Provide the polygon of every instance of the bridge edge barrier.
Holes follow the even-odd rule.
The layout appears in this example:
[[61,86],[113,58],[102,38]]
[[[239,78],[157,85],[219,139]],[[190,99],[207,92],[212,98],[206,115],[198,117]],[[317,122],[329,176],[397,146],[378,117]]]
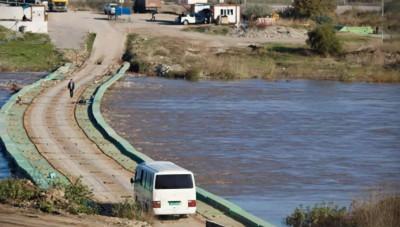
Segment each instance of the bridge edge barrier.
[[[110,86],[123,77],[125,73],[129,68],[130,64],[125,62],[116,74],[98,88],[95,94],[94,100],[91,106],[91,111],[93,115],[94,121],[97,125],[97,127],[101,133],[119,148],[122,148],[121,152],[139,163],[146,161],[151,161],[152,159],[146,155],[138,151],[128,142],[116,133],[106,122],[100,112],[100,105],[103,95]],[[197,199],[221,211],[226,215],[229,216],[247,226],[262,226],[269,227],[273,225],[251,214],[240,207],[226,200],[203,189],[197,186],[196,188]]]
[[[48,161],[42,157],[36,149],[36,151],[41,158],[50,166],[50,172],[56,173],[57,177],[54,179],[49,177],[45,177],[47,173],[35,168],[30,161],[21,154],[22,148],[18,148],[20,145],[16,143],[11,138],[8,132],[8,128],[6,123],[8,114],[9,115],[15,114],[12,109],[20,95],[23,96],[30,91],[35,88],[42,85],[40,83],[49,81],[54,80],[62,74],[66,74],[65,70],[69,71],[72,65],[68,63],[49,74],[44,78],[24,87],[16,93],[10,96],[6,103],[4,103],[0,110],[0,144],[4,149],[4,150],[8,157],[6,158],[17,166],[19,172],[28,178],[36,185],[40,187],[45,189],[49,188],[51,182],[58,182],[70,184],[67,178],[58,171],[52,168]],[[22,131],[25,131],[24,127]]]

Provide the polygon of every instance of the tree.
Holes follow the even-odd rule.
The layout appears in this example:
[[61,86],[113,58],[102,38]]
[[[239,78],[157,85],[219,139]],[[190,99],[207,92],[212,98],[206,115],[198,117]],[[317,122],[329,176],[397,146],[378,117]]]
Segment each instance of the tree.
[[308,40],[306,41],[308,45],[310,45],[311,49],[317,53],[320,54],[325,55],[325,56],[329,54],[334,55],[340,53],[342,50],[342,45],[338,38],[337,39],[335,31],[330,24],[326,24],[317,26],[314,30],[308,32]]
[[322,16],[326,16],[334,14],[336,9],[336,1],[334,0],[294,0],[294,1],[292,5],[294,9],[294,11],[297,17],[315,19]]
[[250,18],[252,16],[259,17],[263,17],[270,14],[271,12],[271,10],[268,5],[264,5],[254,4],[256,5],[251,5],[245,9],[244,14],[245,15]]

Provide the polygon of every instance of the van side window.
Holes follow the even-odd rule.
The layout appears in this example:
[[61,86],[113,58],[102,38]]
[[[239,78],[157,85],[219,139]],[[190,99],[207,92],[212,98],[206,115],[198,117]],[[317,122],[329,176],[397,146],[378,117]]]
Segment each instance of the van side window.
[[145,185],[144,188],[149,190],[149,186],[150,184],[149,179],[150,181],[149,177],[150,179],[150,175],[148,172],[146,175]]
[[145,184],[146,175],[147,173],[142,170],[142,173],[141,182],[140,184],[143,188]]
[[153,189],[153,175],[150,175],[150,180],[149,189],[152,193]]
[[135,182],[140,182],[143,171],[144,170],[137,170],[135,174]]

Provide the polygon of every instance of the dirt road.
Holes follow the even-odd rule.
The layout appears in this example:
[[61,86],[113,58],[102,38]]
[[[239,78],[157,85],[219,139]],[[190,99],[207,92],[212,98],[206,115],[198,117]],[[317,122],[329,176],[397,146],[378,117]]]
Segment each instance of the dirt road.
[[[133,33],[149,35],[161,37],[170,37],[178,39],[182,39],[196,43],[200,43],[211,46],[218,47],[236,46],[237,47],[245,47],[251,44],[258,44],[267,42],[294,43],[304,43],[305,39],[259,38],[245,38],[203,34],[203,33],[183,31],[184,25],[179,25],[174,22],[177,16],[169,14],[156,14],[156,21],[150,21],[151,14],[134,14],[130,16],[130,21],[124,20],[114,21],[116,20],[107,20],[107,16],[101,13],[82,11],[70,12],[63,14],[50,14],[49,25],[49,33],[53,43],[58,47],[63,48],[71,48],[78,49],[82,47],[84,39],[88,32],[95,32],[104,26],[109,28],[108,36],[114,36],[114,33],[122,34]],[[106,49],[111,45],[116,45],[115,41],[107,43],[102,47]],[[98,27],[100,23],[102,27]],[[193,28],[193,25],[188,26]],[[127,17],[122,18],[127,19]]]
[[[48,88],[41,94],[29,108],[25,116],[25,126],[32,140],[46,159],[50,161],[53,166],[65,175],[74,178],[82,176],[82,182],[89,186],[97,200],[101,202],[121,201],[131,196],[131,187],[129,180],[133,174],[124,169],[117,163],[109,158],[90,141],[78,126],[74,116],[74,103],[83,91],[83,89],[94,81],[96,77],[106,74],[110,66],[116,64],[123,50],[123,46],[125,37],[123,33],[114,32],[114,27],[105,21],[96,21],[97,24],[93,32],[97,33],[93,51],[88,61],[71,77],[74,79],[76,89],[74,97],[70,99],[67,87],[68,81],[60,81],[55,85]],[[61,18],[65,14],[50,14]],[[99,61],[103,64],[94,64]],[[107,45],[109,48],[102,48]]]
[[119,227],[123,226],[138,227],[144,227],[148,226],[146,223],[138,221],[118,218],[102,216],[98,215],[73,215],[65,213],[57,215],[47,213],[43,213],[35,209],[25,209],[3,204],[0,204],[0,226],[5,227],[23,226],[27,226],[34,227],[32,226],[45,227],[51,227],[58,226],[56,227],[69,226],[97,226],[95,227],[105,226],[109,227],[114,226]]
[[[70,179],[81,177],[82,183],[88,186],[93,193],[96,200],[107,203],[114,203],[132,197],[132,188],[128,180],[134,175],[125,169],[112,159],[107,156],[91,141],[77,124],[74,113],[75,103],[86,87],[92,84],[98,77],[106,74],[113,65],[119,65],[128,29],[124,23],[96,18],[100,15],[87,12],[79,13],[68,12],[63,14],[50,14],[49,23],[50,36],[55,44],[62,48],[81,48],[87,33],[92,32],[97,34],[91,55],[82,67],[70,77],[75,81],[75,92],[74,97],[70,98],[67,86],[69,79],[58,81],[53,85],[47,88],[30,104],[24,117],[25,127],[29,136],[40,152],[51,164],[55,168]],[[155,221],[152,226],[205,226],[206,219],[198,214],[185,219]],[[10,226],[21,225],[40,225],[14,212],[15,218],[10,218],[0,215],[0,225],[6,224]],[[52,220],[52,224],[63,225],[64,219]],[[209,210],[202,205],[199,209]],[[234,226],[242,226],[232,222]],[[91,226],[94,224],[84,224],[79,224]]]

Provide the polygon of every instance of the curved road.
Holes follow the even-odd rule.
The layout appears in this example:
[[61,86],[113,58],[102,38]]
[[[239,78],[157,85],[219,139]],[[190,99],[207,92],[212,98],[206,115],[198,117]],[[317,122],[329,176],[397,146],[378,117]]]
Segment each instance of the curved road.
[[[83,44],[88,32],[96,33],[96,37],[91,55],[87,61],[75,72],[68,78],[62,81],[58,81],[53,85],[46,88],[29,106],[24,116],[24,126],[29,136],[39,151],[50,163],[53,167],[72,180],[80,177],[83,184],[88,186],[97,201],[107,203],[121,202],[132,197],[132,187],[129,180],[134,174],[128,171],[106,155],[90,140],[78,125],[75,118],[75,102],[81,95],[86,87],[92,84],[99,77],[109,73],[109,69],[115,65],[120,65],[120,58],[123,51],[126,35],[126,29],[121,26],[114,26],[110,21],[83,16],[77,17],[70,12],[65,14],[50,14],[50,32],[53,42],[63,44],[70,48],[70,45]],[[153,226],[163,227],[190,226],[204,226],[206,221],[202,216],[196,215],[186,219],[154,221]],[[74,97],[70,99],[67,87],[70,77],[75,80],[75,91]],[[62,39],[54,40],[54,37],[61,37]]]
[[[104,154],[86,135],[77,124],[74,114],[75,106],[74,102],[79,98],[85,87],[94,82],[95,78],[106,74],[110,66],[117,63],[123,50],[125,36],[119,33],[121,35],[108,35],[110,32],[115,34],[119,31],[113,31],[114,27],[104,21],[96,21],[100,24],[94,28],[102,28],[93,30],[97,35],[94,45],[93,51],[88,61],[76,72],[72,76],[75,82],[75,93],[73,98],[69,98],[69,92],[67,88],[68,79],[64,81],[59,81],[54,85],[46,89],[29,107],[25,116],[25,126],[30,137],[41,153],[53,166],[70,179],[75,179],[82,176],[82,182],[89,187],[92,191],[96,200],[103,202],[111,202],[120,201],[131,196],[132,189],[128,179],[134,174],[124,169],[116,162]],[[105,43],[109,48],[103,48]],[[57,14],[56,16],[62,16],[62,14]],[[100,60],[102,64],[97,64]]]
[[[86,135],[78,125],[75,118],[75,103],[86,87],[92,84],[96,79],[108,73],[110,68],[121,64],[120,58],[123,52],[127,32],[137,32],[162,36],[169,35],[179,36],[180,27],[168,24],[150,23],[146,21],[146,15],[137,15],[132,23],[126,23],[106,20],[106,15],[88,12],[49,13],[49,34],[54,44],[60,48],[71,48],[76,50],[81,49],[89,31],[97,34],[91,55],[87,61],[75,72],[71,76],[48,87],[29,105],[24,117],[24,125],[29,136],[39,151],[50,163],[53,167],[72,180],[81,177],[82,183],[88,186],[93,193],[95,199],[100,202],[113,203],[132,197],[132,187],[129,180],[134,174],[125,169],[102,152]],[[186,219],[154,221],[153,226],[204,226],[206,221],[204,217],[196,215]],[[198,209],[206,212],[208,218],[228,226],[244,226],[203,203],[199,202]],[[69,98],[69,92],[67,85],[70,78],[75,80],[75,93],[73,98]],[[185,33],[192,41],[198,41],[189,33]],[[218,39],[213,43],[217,46],[221,45],[222,41]],[[167,20],[173,20],[174,16],[164,15]]]

